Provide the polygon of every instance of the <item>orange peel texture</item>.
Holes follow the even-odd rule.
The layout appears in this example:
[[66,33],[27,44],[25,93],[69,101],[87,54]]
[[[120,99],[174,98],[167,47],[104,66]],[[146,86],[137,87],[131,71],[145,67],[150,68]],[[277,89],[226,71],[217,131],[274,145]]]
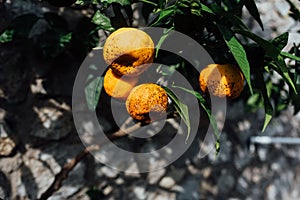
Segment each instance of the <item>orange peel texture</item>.
[[103,48],[103,56],[106,63],[112,68],[114,72],[120,75],[131,76],[137,76],[143,72],[153,61],[154,55],[154,44],[151,38],[148,34],[141,30],[134,28],[120,28],[114,32],[107,38]]
[[244,85],[244,77],[241,71],[237,66],[230,64],[210,64],[200,72],[199,81],[201,90],[204,92],[211,92],[214,96],[223,97],[227,97],[231,99],[237,98],[241,93],[243,91]]
[[134,87],[138,81],[138,78],[136,77],[128,78],[119,76],[115,74],[112,70],[113,69],[108,69],[104,77],[103,84],[105,91],[109,96],[122,100],[126,100],[130,92]]
[[162,119],[166,116],[166,112],[168,105],[168,96],[165,90],[161,87],[155,84],[149,83],[145,83],[147,84],[142,84],[137,86],[133,88],[126,101],[126,106],[127,110],[131,117],[136,120],[141,121],[147,123],[161,119]]

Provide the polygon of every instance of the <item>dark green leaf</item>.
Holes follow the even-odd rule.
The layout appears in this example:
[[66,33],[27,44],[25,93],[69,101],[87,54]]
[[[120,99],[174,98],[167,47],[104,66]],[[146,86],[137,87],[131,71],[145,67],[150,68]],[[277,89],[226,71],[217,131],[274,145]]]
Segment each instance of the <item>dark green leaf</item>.
[[99,99],[103,84],[103,78],[101,77],[96,77],[95,79],[88,84],[85,88],[85,92],[87,104],[89,109],[91,110],[95,110],[97,106]]
[[[217,122],[214,116],[212,115],[211,110],[207,105],[206,101],[199,92],[192,90],[187,89],[182,87],[173,85],[172,87],[182,89],[182,90],[187,92],[195,96],[199,101],[201,106],[204,110],[209,118],[211,124],[214,130],[214,134],[216,138],[217,141],[216,146],[217,148],[217,144],[219,140],[219,133],[217,125]],[[218,147],[217,150],[218,152]]]
[[0,43],[4,43],[12,41],[14,33],[14,30],[10,29],[8,29],[4,31],[0,36]]
[[109,18],[103,14],[98,10],[94,15],[92,19],[92,22],[97,25],[98,30],[99,29],[103,29],[111,32],[115,30],[114,29],[111,24],[111,22]]
[[175,15],[176,9],[177,8],[173,5],[174,6],[171,6],[161,11],[157,20],[152,24],[150,25],[153,26],[154,26],[158,24],[159,23],[163,22],[163,20],[170,17]]
[[215,5],[211,7],[213,8],[213,10],[216,15],[222,16],[225,18],[223,18],[224,20],[223,21],[227,22],[227,21],[231,24],[242,29],[248,30],[248,28],[244,23],[241,18],[232,13],[225,11],[221,6]]
[[299,7],[298,7],[290,0],[285,0],[289,3],[290,7],[290,11],[289,15],[296,21],[300,21],[300,12]]
[[143,2],[154,6],[157,7],[158,5],[158,4],[151,1],[145,0],[139,0],[139,2]]
[[101,3],[105,3],[109,4],[116,3],[120,4],[121,6],[130,5],[130,3],[131,5],[130,0],[100,0]]
[[276,48],[272,43],[267,41],[263,39],[251,32],[244,30],[236,30],[236,32],[250,38],[251,39],[261,46],[266,52],[267,55],[274,60],[274,61],[278,67],[279,71],[278,72],[287,82],[293,89],[296,94],[297,94],[297,92],[294,84],[289,74],[288,68],[287,67],[282,56],[281,55],[281,51]]
[[246,53],[243,47],[230,29],[225,26],[222,25],[218,25],[219,29],[222,34],[225,41],[227,45],[231,51],[235,59],[239,65],[241,70],[243,73],[245,77],[247,83],[249,87],[251,93],[253,93],[250,77],[250,66],[247,57]]
[[59,40],[59,44],[61,47],[65,47],[66,45],[66,44],[70,43],[70,42],[72,38],[72,33],[68,33],[68,34],[61,36]]
[[258,11],[257,7],[254,0],[245,0],[244,3],[244,4],[249,12],[259,24],[262,29],[263,31],[264,29],[263,24],[261,20],[260,15]]
[[282,52],[280,53],[283,57],[292,59],[300,62],[300,57],[299,57],[287,52]]
[[[300,95],[298,95],[294,93],[292,95],[291,101],[292,100],[291,102],[294,107],[294,114],[297,114],[300,110]],[[300,84],[297,84],[296,87],[297,87],[297,91],[300,91]]]
[[201,9],[206,12],[211,14],[215,14],[209,7],[203,4],[199,4],[201,5]]
[[174,106],[176,110],[179,114],[182,119],[186,125],[188,129],[187,138],[186,136],[186,141],[188,140],[190,133],[190,129],[191,129],[189,113],[188,106],[181,101],[180,100],[174,93],[173,91],[166,87],[164,87],[164,88],[168,95],[172,100],[174,102]]
[[290,33],[286,32],[281,35],[275,38],[270,42],[275,46],[280,50],[281,50],[287,45],[289,34]]
[[262,73],[259,73],[259,78],[260,84],[259,84],[261,89],[261,93],[263,97],[265,110],[265,118],[263,127],[262,131],[263,133],[270,122],[272,118],[273,114],[273,110],[269,97],[268,90],[266,86],[266,83],[262,80],[264,80],[263,75]]

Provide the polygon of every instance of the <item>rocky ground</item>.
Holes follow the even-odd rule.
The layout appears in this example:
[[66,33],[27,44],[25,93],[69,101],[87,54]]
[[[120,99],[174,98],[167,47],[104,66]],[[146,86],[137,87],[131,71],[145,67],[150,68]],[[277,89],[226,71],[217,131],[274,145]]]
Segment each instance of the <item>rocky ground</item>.
[[[201,159],[198,154],[199,145],[196,140],[184,155],[175,162],[164,169],[150,173],[134,174],[119,172],[97,162],[89,155],[72,170],[60,189],[49,199],[78,199],[87,200],[94,196],[94,199],[168,199],[172,200],[215,199],[300,199],[300,145],[262,145],[252,146],[248,144],[250,136],[260,135],[264,114],[260,111],[256,113],[247,113],[239,100],[229,104],[225,125],[221,137],[221,150],[217,157],[213,153]],[[7,199],[37,199],[52,183],[56,174],[60,172],[62,166],[76,156],[84,148],[76,132],[72,118],[70,97],[76,72],[73,67],[78,65],[75,58],[73,63],[65,63],[65,75],[56,74],[56,69],[62,67],[62,63],[54,68],[56,64],[42,61],[33,55],[31,60],[23,57],[27,49],[14,44],[10,46],[0,46],[0,53],[0,164],[0,198]],[[289,41],[289,45],[300,42],[299,25],[288,16],[289,5],[283,0],[257,1],[259,10],[262,15],[262,20],[265,25],[265,31],[261,31],[256,23],[245,15],[247,22],[251,28],[268,39],[286,31],[292,32]],[[300,113],[293,117],[293,108],[291,107],[271,122],[264,135],[269,136],[299,137],[300,123]],[[37,72],[38,76],[30,78],[28,71],[28,66],[45,66],[43,72]],[[56,77],[44,81],[43,77]],[[29,85],[30,80],[35,80],[35,84]],[[295,0],[296,5],[300,6],[300,2]],[[156,163],[155,167],[159,167],[161,163]]]

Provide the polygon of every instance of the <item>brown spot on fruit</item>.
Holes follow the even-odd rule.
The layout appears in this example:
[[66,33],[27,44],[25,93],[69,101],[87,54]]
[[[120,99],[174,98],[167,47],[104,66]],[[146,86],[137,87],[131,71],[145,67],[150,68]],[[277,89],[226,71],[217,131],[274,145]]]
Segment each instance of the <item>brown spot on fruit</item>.
[[155,84],[149,83],[145,83],[147,84],[142,84],[137,86],[133,88],[128,97],[126,101],[126,106],[127,110],[131,117],[137,120],[142,122],[149,123],[156,120],[161,119],[165,117],[168,104],[168,96],[165,90],[161,87]]
[[244,87],[244,77],[241,71],[237,66],[230,64],[210,64],[200,72],[199,80],[201,91],[206,92],[211,91],[214,96],[223,97],[227,97],[233,99],[238,97],[241,93]]
[[114,72],[120,75],[131,76],[136,76],[140,74],[153,62],[154,54],[154,44],[151,38],[148,34],[141,30],[134,28],[120,28],[114,32],[107,38],[103,48],[103,56],[106,63],[110,65]]

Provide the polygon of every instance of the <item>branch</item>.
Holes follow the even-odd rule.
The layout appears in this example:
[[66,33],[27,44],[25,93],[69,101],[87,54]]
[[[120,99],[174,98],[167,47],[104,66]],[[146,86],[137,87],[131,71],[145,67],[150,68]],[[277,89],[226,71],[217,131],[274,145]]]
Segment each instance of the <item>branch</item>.
[[[69,173],[84,157],[88,155],[90,151],[99,150],[100,148],[100,144],[96,145],[92,145],[87,147],[82,151],[74,158],[63,166],[62,170],[56,175],[54,181],[51,185],[41,196],[40,200],[45,200],[49,198],[52,194],[60,189],[62,185],[62,182],[67,178]],[[140,122],[128,127],[127,127],[133,119],[130,116],[122,125],[119,130],[108,136],[107,137],[112,141],[127,135],[139,129],[142,125],[142,123]],[[177,117],[177,112],[173,112],[173,113],[167,115],[167,118],[173,118]]]
[[[92,145],[87,147],[82,151],[74,158],[70,161],[64,165],[60,172],[56,175],[54,181],[51,185],[41,196],[40,200],[45,200],[49,198],[52,194],[60,189],[62,185],[62,183],[68,176],[69,172],[73,170],[76,165],[86,156],[88,155],[90,151],[98,150],[100,149],[100,145]],[[107,136],[110,140],[114,140],[121,137],[125,136],[133,132],[141,127],[141,123],[137,123],[127,128],[128,124],[133,120],[130,118],[128,118],[118,131],[108,136]]]

